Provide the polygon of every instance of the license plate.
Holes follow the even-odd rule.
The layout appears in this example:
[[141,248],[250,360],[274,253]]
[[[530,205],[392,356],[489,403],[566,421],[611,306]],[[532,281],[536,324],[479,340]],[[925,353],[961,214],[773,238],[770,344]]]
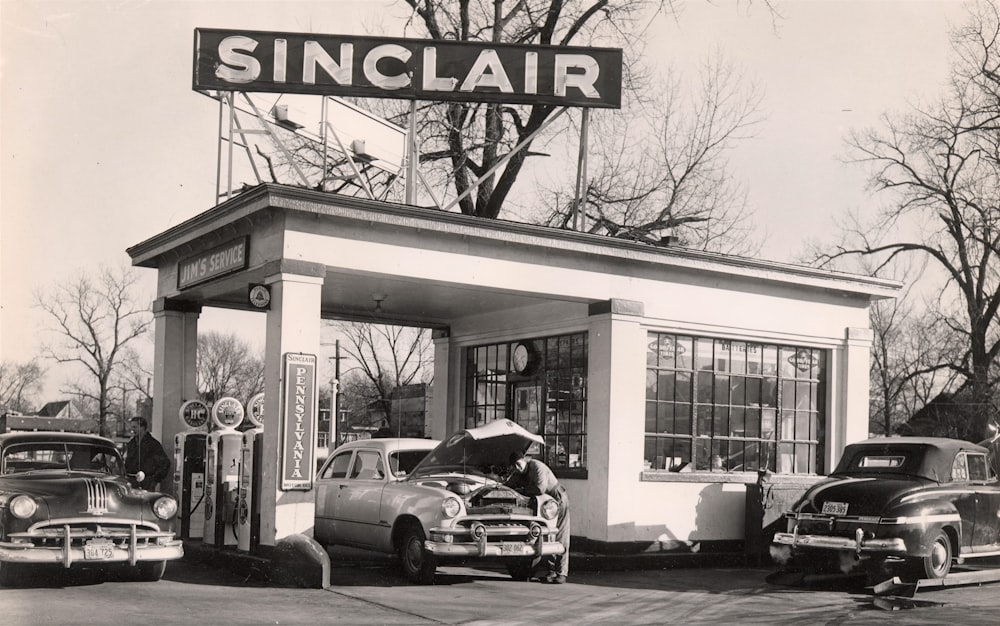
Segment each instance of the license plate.
[[825,502],[822,507],[822,513],[825,514],[842,516],[847,514],[848,508],[848,503],[834,502],[830,502]]
[[114,553],[113,548],[113,544],[109,543],[89,543],[84,545],[84,556],[85,560],[105,560],[113,558]]
[[521,555],[523,550],[523,544],[507,542],[501,542],[500,546],[501,554],[504,555]]

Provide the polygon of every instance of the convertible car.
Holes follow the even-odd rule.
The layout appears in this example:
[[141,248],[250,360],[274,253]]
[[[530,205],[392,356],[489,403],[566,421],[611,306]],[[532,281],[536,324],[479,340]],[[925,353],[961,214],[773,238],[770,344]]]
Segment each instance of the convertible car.
[[514,579],[527,580],[537,557],[563,552],[563,546],[556,540],[558,503],[548,496],[526,497],[501,483],[498,476],[505,471],[511,451],[525,452],[532,443],[542,444],[544,440],[509,420],[497,420],[481,427],[460,431],[442,442],[419,439],[371,439],[347,443],[337,448],[323,466],[315,483],[317,488],[315,537],[321,544],[354,546],[398,555],[404,576],[420,584],[432,583],[438,562],[450,560],[501,559]]
[[0,434],[0,585],[8,585],[16,581],[18,569],[27,565],[51,565],[65,567],[118,566],[139,580],[157,581],[165,571],[165,562],[183,556],[182,542],[175,537],[169,526],[177,511],[177,503],[172,497],[130,487],[120,454],[111,440],[93,435],[53,432],[29,432]]
[[901,565],[900,575],[908,579],[945,578],[955,561],[1000,555],[1000,485],[987,457],[987,448],[969,442],[939,438],[893,437],[872,439],[848,445],[834,472],[810,488],[787,515],[787,532],[775,533],[772,555],[780,562],[790,557],[806,567],[836,562],[842,570],[861,568],[871,573]]

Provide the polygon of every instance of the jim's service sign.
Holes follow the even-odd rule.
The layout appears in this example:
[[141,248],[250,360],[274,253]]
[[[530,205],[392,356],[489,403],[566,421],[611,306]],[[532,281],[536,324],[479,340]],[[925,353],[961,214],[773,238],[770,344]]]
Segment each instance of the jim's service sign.
[[622,50],[610,48],[526,45],[275,32],[210,29],[195,29],[193,89],[202,90],[291,93],[439,101],[488,102],[515,104],[546,104],[595,108],[621,108]]

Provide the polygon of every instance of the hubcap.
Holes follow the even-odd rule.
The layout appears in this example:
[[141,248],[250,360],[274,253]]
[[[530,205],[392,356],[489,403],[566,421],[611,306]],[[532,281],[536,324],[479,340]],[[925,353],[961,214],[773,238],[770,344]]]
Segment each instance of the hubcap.
[[947,564],[947,548],[939,539],[935,544],[931,553],[931,562],[934,572],[941,572]]
[[408,542],[406,551],[407,559],[414,570],[419,569],[422,562],[422,549],[418,540],[414,538]]

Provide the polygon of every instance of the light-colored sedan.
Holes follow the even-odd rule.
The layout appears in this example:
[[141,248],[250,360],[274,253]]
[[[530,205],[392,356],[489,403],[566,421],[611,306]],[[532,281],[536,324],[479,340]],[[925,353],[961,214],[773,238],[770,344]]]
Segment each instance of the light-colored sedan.
[[351,442],[337,448],[318,472],[315,538],[324,545],[344,545],[398,554],[404,576],[423,585],[432,582],[438,563],[443,560],[501,559],[514,579],[527,579],[536,560],[546,555],[563,553],[563,546],[556,540],[558,503],[548,496],[523,496],[499,481],[512,451],[525,452],[532,443],[543,444],[542,439],[509,420],[497,420],[481,427],[459,431],[442,442],[422,439],[371,439]]

